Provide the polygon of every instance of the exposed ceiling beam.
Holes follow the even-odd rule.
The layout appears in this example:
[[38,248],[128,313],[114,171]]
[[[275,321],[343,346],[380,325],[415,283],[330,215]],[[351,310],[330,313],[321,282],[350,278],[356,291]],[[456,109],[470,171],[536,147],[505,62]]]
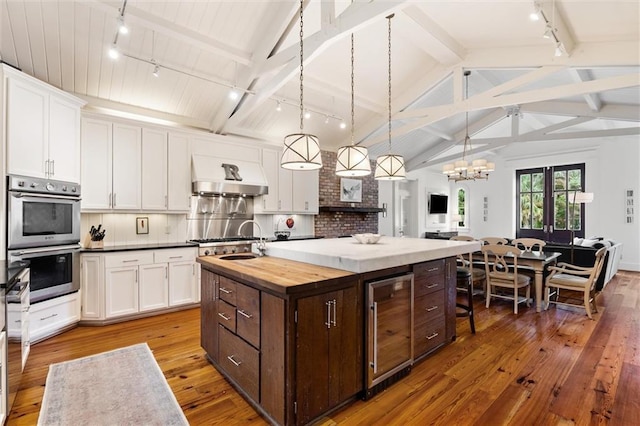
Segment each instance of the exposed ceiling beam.
[[[568,70],[570,75],[575,82],[579,82],[588,81],[592,80],[589,70],[579,69],[572,69],[574,68]],[[584,94],[583,96],[586,102],[590,108],[594,111],[599,111],[602,106],[602,103],[599,96],[593,92],[589,94]]]
[[[379,19],[398,7],[407,0],[396,2],[354,3],[347,7],[344,12],[337,17],[334,25],[328,25],[319,31],[304,39],[304,62],[307,63],[330,45],[350,33]],[[299,45],[294,45],[269,58],[265,63],[267,67],[263,67],[263,71],[280,68],[279,72],[256,90],[256,95],[249,98],[242,105],[229,119],[228,126],[236,126],[267,99],[271,96],[297,73],[299,66]],[[270,65],[275,64],[275,68]]]
[[442,64],[452,64],[460,62],[466,56],[467,52],[465,48],[461,45],[452,37],[439,25],[434,21],[416,5],[410,5],[402,11],[415,22],[424,32],[420,44],[430,46],[428,54]]
[[476,139],[474,143],[485,144],[485,148],[489,146],[496,148],[492,145],[503,145],[513,143],[529,142],[558,140],[577,139],[600,138],[610,137],[631,136],[640,135],[640,127],[629,127],[625,128],[598,130],[589,130],[572,132],[558,133],[549,133],[542,135],[533,132],[515,137],[502,137],[482,139]]
[[[227,58],[243,65],[251,65],[251,55],[247,52],[243,52],[238,49],[214,39],[204,36],[200,33],[178,25],[148,13],[128,3],[126,10],[126,20],[134,25],[146,28],[180,41],[190,46],[196,47],[204,51]],[[119,12],[114,3],[103,0],[86,0],[90,6],[100,9],[109,14],[112,14],[115,19]]]
[[[596,118],[588,117],[578,117],[569,119],[562,122],[529,132],[524,135],[528,137],[542,136],[570,127],[577,125],[594,120]],[[517,135],[511,135],[514,136],[519,136]]]
[[[640,74],[629,74],[620,76],[605,78],[586,82],[569,84],[565,85],[504,95],[496,97],[488,96],[486,92],[472,97],[465,101],[442,106],[420,109],[419,116],[424,117],[393,130],[395,136],[404,135],[421,127],[433,123],[461,112],[514,105],[523,105],[527,103],[574,96],[601,91],[639,86]],[[364,142],[365,147],[381,142],[385,138],[381,135]]]
[[604,105],[596,112],[583,103],[559,101],[543,101],[525,104],[521,106],[521,110],[530,113],[536,113],[552,115],[583,116],[604,119],[630,121],[638,122],[640,119],[640,111],[638,105]]

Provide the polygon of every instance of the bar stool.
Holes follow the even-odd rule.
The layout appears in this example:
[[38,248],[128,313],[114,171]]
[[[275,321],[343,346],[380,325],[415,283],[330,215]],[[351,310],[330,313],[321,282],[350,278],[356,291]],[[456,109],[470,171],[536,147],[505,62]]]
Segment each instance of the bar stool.
[[467,305],[456,302],[456,308],[462,309],[465,312],[456,312],[457,317],[468,317],[470,322],[470,327],[472,334],[475,334],[475,328],[474,317],[472,285],[473,280],[472,278],[472,274],[468,268],[461,267],[457,267],[456,281],[456,288],[466,290],[467,300]]

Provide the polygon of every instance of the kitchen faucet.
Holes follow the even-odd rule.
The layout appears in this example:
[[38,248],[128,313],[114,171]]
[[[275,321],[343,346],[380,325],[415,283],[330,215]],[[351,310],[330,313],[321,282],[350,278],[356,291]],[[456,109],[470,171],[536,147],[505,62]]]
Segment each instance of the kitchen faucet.
[[257,245],[258,252],[260,256],[265,256],[266,246],[263,236],[261,227],[259,223],[254,220],[246,220],[239,225],[238,230],[238,235],[241,236],[241,230],[245,224],[249,223],[253,223],[254,224],[258,227],[259,233],[259,241]]

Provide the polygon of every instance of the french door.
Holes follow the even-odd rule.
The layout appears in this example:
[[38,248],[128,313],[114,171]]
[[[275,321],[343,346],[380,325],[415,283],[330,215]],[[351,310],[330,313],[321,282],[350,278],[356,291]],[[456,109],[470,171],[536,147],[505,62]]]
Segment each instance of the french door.
[[584,237],[584,210],[582,204],[572,202],[575,192],[584,191],[585,171],[584,164],[567,165],[520,170],[516,170],[516,202],[517,216],[516,237],[521,238],[536,238],[551,242],[570,243],[572,233],[577,237]]

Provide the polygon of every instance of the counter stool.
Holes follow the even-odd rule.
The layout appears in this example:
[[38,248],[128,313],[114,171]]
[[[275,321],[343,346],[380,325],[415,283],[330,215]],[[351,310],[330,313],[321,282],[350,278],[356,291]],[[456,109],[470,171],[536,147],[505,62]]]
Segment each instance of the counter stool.
[[463,312],[457,312],[456,317],[468,317],[470,322],[470,327],[472,334],[475,334],[474,312],[473,305],[473,295],[472,286],[473,281],[472,274],[468,268],[458,267],[457,270],[457,277],[456,288],[458,289],[465,290],[467,297],[467,304],[456,303],[456,307],[465,311]]

